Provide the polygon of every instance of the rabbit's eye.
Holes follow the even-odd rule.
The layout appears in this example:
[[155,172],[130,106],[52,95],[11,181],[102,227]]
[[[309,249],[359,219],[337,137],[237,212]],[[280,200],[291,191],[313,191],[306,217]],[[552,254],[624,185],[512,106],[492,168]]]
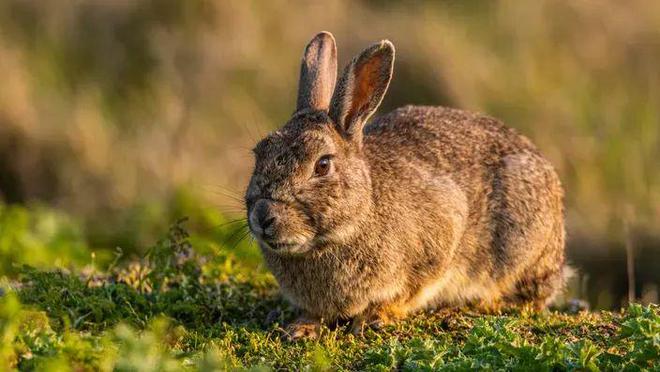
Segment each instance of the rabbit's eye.
[[314,176],[317,177],[325,176],[326,175],[330,172],[331,168],[331,157],[330,155],[327,155],[323,156],[316,162],[314,170]]

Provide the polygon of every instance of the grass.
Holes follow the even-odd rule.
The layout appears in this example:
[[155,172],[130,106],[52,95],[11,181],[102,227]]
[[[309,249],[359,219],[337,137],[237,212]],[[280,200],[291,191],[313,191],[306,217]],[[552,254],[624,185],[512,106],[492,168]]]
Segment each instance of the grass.
[[123,263],[111,262],[105,270],[89,268],[77,271],[36,269],[29,266],[19,267],[17,279],[5,282],[0,304],[0,369],[41,370],[112,370],[123,371],[256,369],[337,370],[616,370],[660,370],[660,311],[657,305],[632,305],[623,312],[585,312],[575,315],[552,312],[540,314],[520,312],[497,315],[480,315],[465,310],[449,309],[418,315],[377,332],[369,331],[358,337],[348,334],[344,325],[324,329],[319,340],[291,343],[282,340],[283,325],[295,316],[294,311],[278,294],[276,282],[264,269],[245,262],[226,250],[203,255],[196,252],[193,242],[180,221],[171,228],[168,235],[148,250],[141,259]]

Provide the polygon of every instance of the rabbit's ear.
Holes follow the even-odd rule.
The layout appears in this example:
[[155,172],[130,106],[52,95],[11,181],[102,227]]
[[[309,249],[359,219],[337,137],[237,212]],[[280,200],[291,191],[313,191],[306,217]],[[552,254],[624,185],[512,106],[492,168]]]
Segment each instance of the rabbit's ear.
[[360,141],[364,125],[380,104],[391,79],[395,52],[393,44],[386,39],[369,47],[351,61],[345,69],[332,98],[329,115],[333,120],[341,133],[346,135],[350,138]]
[[306,47],[302,60],[296,111],[307,109],[328,111],[330,102],[335,86],[337,74],[337,54],[335,40],[331,33],[325,31],[316,35]]

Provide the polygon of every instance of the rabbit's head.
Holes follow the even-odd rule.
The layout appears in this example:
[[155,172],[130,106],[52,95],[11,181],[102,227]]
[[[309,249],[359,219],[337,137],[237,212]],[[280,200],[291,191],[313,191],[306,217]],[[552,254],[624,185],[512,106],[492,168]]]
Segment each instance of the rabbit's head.
[[362,151],[363,129],[366,122],[379,105],[391,79],[394,49],[390,41],[382,41],[369,47],[351,61],[336,84],[337,62],[335,41],[331,33],[323,32],[313,38],[306,48],[302,61],[296,112],[283,127],[261,140],[254,149],[256,160],[255,168],[246,193],[246,203],[250,230],[264,249],[285,254],[300,254],[322,248],[326,244],[340,244],[348,241],[366,222],[372,206],[372,192],[369,166]]

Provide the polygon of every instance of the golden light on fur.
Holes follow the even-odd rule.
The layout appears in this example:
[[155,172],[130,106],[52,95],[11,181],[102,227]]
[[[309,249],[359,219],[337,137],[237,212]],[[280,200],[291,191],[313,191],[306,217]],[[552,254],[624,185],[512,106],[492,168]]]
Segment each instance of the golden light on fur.
[[[564,244],[563,190],[553,168],[528,139],[490,117],[449,108],[406,106],[366,123],[379,106],[393,76],[394,46],[385,40],[366,48],[347,65],[335,86],[336,50],[334,37],[324,32],[313,38],[304,53],[296,114],[279,130],[261,140],[255,148],[256,167],[245,198],[251,229],[260,245],[267,264],[279,282],[283,294],[304,313],[290,327],[290,337],[314,337],[321,321],[352,319],[355,333],[367,326],[377,326],[433,307],[473,305],[489,311],[504,306],[528,305],[541,310],[563,286]],[[329,154],[328,164],[318,162]]]

